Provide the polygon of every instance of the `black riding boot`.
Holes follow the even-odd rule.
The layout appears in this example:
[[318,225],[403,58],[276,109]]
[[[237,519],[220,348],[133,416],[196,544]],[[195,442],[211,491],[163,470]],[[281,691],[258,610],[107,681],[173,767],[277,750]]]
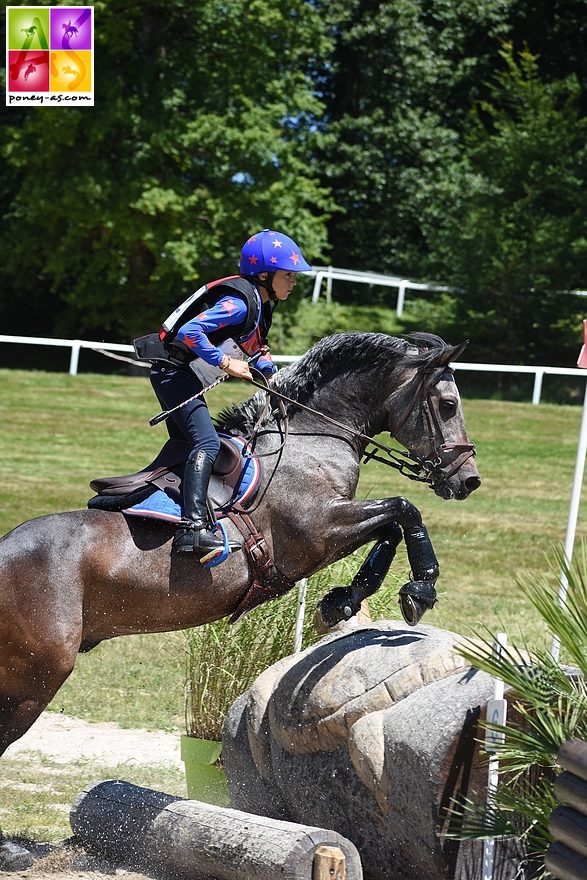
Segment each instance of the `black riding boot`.
[[[180,523],[173,540],[173,549],[177,552],[192,552],[198,555],[203,562],[210,560],[221,554],[224,548],[223,538],[211,529],[206,500],[212,467],[211,461],[203,451],[198,451],[195,455],[191,453],[186,463],[183,480],[184,518]],[[231,545],[231,550],[238,549],[236,545]]]

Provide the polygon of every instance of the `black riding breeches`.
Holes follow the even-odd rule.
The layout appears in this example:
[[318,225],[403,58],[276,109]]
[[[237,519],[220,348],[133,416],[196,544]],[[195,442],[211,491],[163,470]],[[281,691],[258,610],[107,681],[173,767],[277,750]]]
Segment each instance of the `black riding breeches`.
[[[186,440],[195,451],[203,450],[213,464],[218,454],[220,445],[217,433],[213,426],[209,411],[203,397],[199,397],[179,409],[166,419],[166,425],[170,438]],[[187,368],[176,367],[171,364],[157,364],[152,365],[150,376],[152,386],[163,409],[169,410],[201,391],[203,387],[200,381],[192,371]]]

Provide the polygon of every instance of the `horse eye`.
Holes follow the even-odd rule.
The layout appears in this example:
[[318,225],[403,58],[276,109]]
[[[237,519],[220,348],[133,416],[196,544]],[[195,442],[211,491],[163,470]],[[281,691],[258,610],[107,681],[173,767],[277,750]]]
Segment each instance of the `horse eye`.
[[455,414],[457,409],[457,404],[455,400],[451,399],[443,399],[440,403],[440,408],[447,416],[451,416]]

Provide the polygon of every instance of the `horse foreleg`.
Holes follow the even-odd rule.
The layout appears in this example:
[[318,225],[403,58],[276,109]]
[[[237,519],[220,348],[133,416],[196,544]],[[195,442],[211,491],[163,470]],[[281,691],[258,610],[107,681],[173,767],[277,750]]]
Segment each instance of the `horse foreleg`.
[[22,736],[37,719],[47,705],[44,701],[29,699],[20,700],[11,696],[0,696],[0,755],[4,754],[5,750],[14,742]]
[[[426,610],[432,608],[436,601],[435,583],[439,575],[439,565],[427,530],[423,523],[419,510],[403,496],[358,505],[361,512],[370,514],[358,524],[358,539],[355,534],[356,547],[361,545],[363,536],[367,540],[375,533],[379,539],[356,574],[350,587],[336,588],[326,596],[321,604],[320,611],[325,623],[330,626],[357,613],[361,601],[380,587],[395,555],[395,551],[401,539],[402,529],[413,579],[402,587],[399,594],[400,608],[405,621],[410,625],[417,624]],[[356,501],[346,512],[352,512],[356,517]]]
[[392,522],[385,528],[385,534],[372,548],[355,575],[349,587],[334,587],[324,596],[319,605],[319,613],[323,623],[329,628],[346,619],[357,614],[363,601],[379,589],[388,571],[395,556],[396,549],[402,538],[401,528]]
[[426,610],[432,609],[437,600],[435,583],[439,575],[439,565],[427,530],[422,522],[418,525],[405,526],[403,530],[409,562],[411,567],[412,580],[405,584],[399,592],[399,603],[401,612],[404,619],[409,625],[415,625],[419,622]]

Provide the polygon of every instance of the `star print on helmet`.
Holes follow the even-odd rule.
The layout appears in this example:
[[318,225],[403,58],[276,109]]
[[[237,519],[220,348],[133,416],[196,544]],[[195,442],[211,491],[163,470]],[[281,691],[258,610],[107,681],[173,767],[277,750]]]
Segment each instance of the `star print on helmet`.
[[292,272],[310,271],[311,267],[306,261],[297,243],[282,232],[276,230],[264,229],[251,236],[246,242],[241,251],[240,266],[240,273],[245,276],[252,275],[258,275],[263,272],[281,270]]

